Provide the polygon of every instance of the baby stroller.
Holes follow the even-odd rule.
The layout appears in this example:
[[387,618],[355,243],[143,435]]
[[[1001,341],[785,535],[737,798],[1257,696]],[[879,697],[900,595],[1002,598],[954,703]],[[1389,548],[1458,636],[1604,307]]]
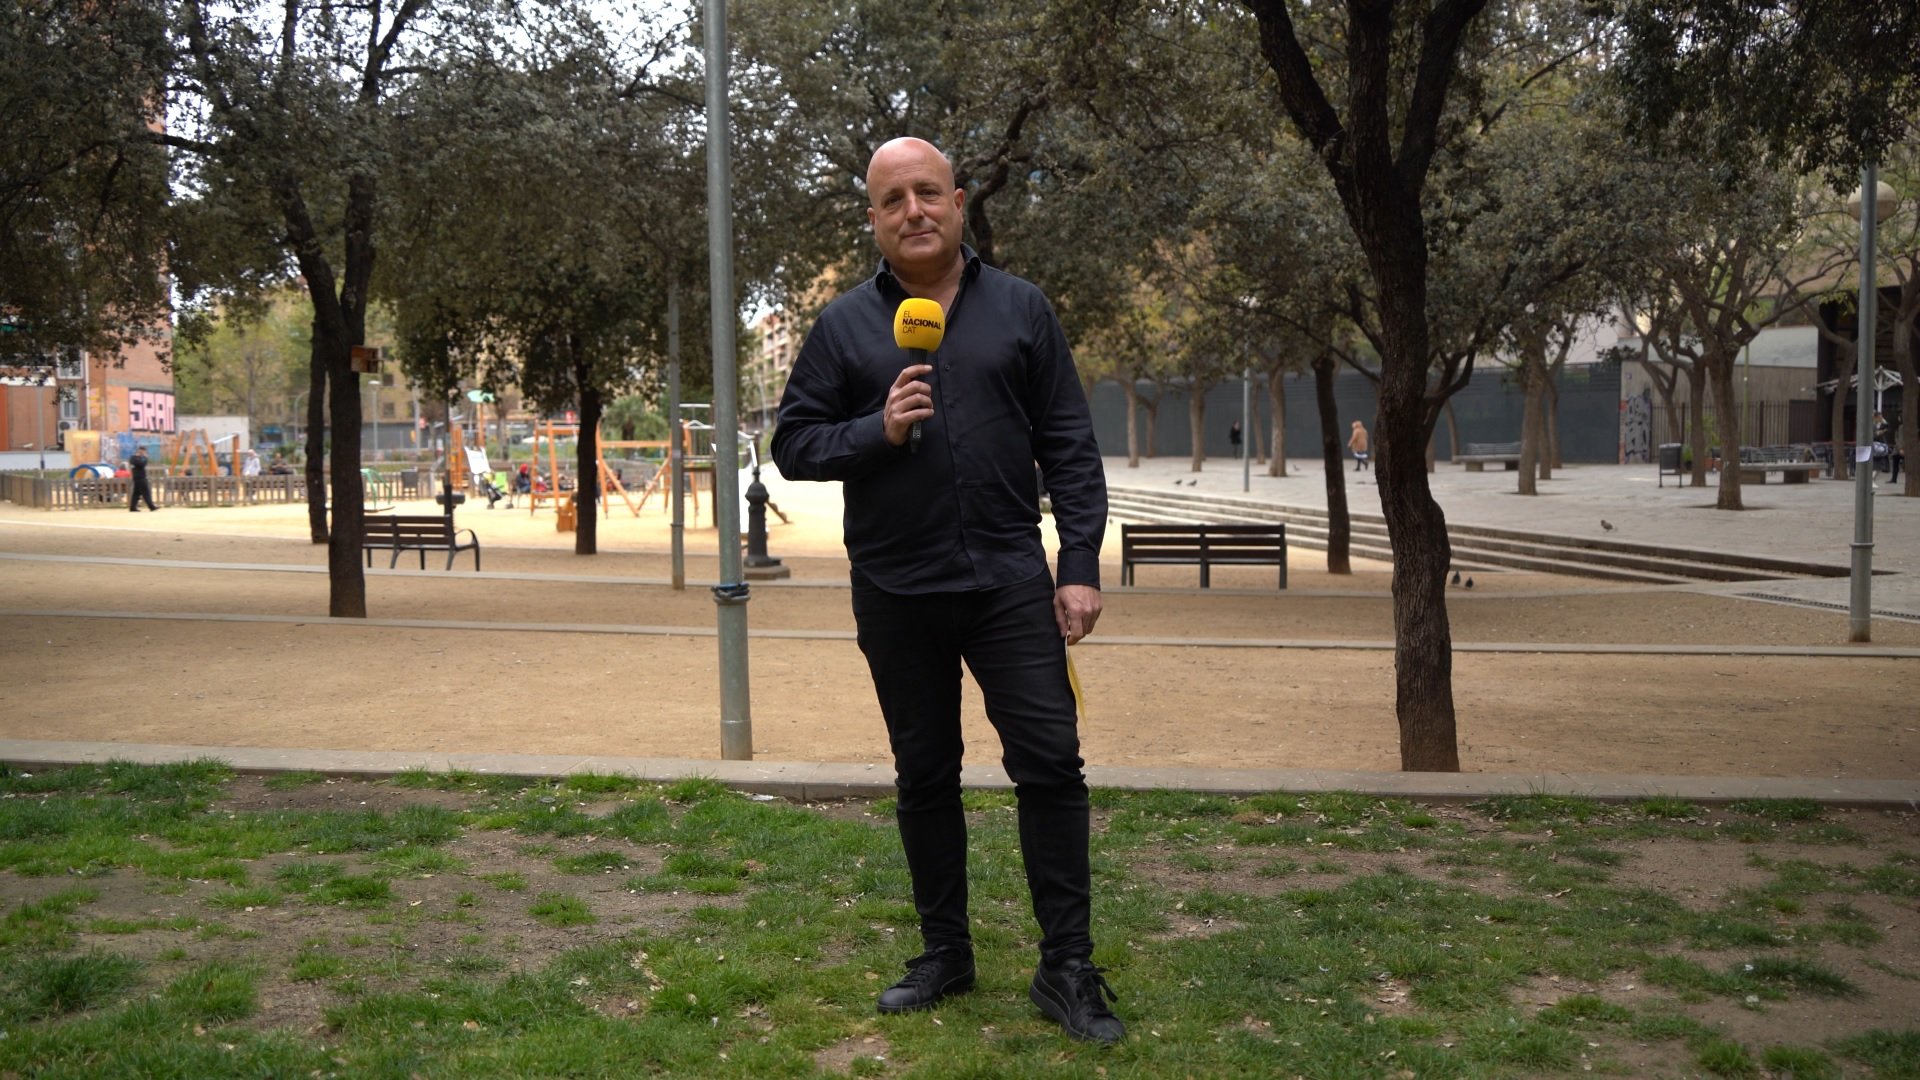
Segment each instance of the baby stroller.
[[[507,492],[496,483],[493,476],[485,474],[480,474],[478,480],[481,492],[488,500],[488,509],[493,509],[500,499],[507,497]],[[512,508],[511,501],[508,508]]]

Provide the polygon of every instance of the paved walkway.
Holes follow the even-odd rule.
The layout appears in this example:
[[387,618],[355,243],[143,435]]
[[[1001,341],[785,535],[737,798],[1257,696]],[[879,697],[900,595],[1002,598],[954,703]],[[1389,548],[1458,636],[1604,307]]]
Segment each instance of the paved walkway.
[[[1517,472],[1467,472],[1463,466],[1442,462],[1428,480],[1450,523],[1525,530],[1554,535],[1724,551],[1850,566],[1854,523],[1854,484],[1815,479],[1805,484],[1746,485],[1743,489],[1744,512],[1714,510],[1717,488],[1680,488],[1670,476],[1661,487],[1653,465],[1570,465],[1539,484],[1540,496],[1517,495]],[[1279,505],[1325,510],[1326,492],[1318,461],[1291,459],[1287,477],[1268,477],[1264,465],[1254,464],[1244,492],[1242,462],[1214,457],[1195,475],[1188,459],[1163,457],[1129,468],[1124,458],[1107,458],[1108,485],[1185,492],[1243,497]],[[1920,499],[1905,498],[1884,481],[1874,496],[1871,607],[1920,618]],[[1761,591],[1751,582],[1689,586],[1705,591],[1740,593],[1759,591],[1846,609],[1850,598],[1848,578],[1768,582]],[[1350,513],[1379,518],[1378,492],[1369,473],[1355,473],[1346,462]]]

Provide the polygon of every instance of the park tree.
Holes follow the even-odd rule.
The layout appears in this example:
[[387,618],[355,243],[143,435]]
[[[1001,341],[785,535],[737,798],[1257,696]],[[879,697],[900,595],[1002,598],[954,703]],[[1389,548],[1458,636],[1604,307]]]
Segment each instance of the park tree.
[[1289,0],[1251,0],[1260,52],[1274,73],[1286,117],[1327,174],[1364,263],[1369,289],[1354,321],[1380,358],[1376,467],[1382,507],[1395,551],[1393,582],[1396,636],[1396,708],[1404,769],[1452,771],[1459,767],[1451,676],[1451,641],[1444,592],[1451,555],[1443,514],[1426,483],[1426,447],[1446,401],[1471,376],[1473,359],[1502,323],[1497,318],[1458,328],[1436,319],[1434,274],[1458,236],[1457,213],[1466,188],[1435,186],[1435,176],[1511,117],[1507,109],[1543,76],[1593,52],[1588,13],[1574,3],[1490,4],[1488,0],[1443,0],[1425,5],[1369,0],[1323,5]]
[[[1878,233],[1878,251],[1883,264],[1891,270],[1897,290],[1895,302],[1883,313],[1890,325],[1893,358],[1902,380],[1898,448],[1910,465],[1920,459],[1920,371],[1916,371],[1916,335],[1920,335],[1920,150],[1910,141],[1888,151],[1883,174],[1899,198],[1898,209],[1884,220]],[[1920,497],[1920,477],[1909,467],[1902,492],[1906,497]]]
[[[311,305],[307,483],[312,538],[329,545],[330,616],[365,617],[366,607],[360,548],[364,499],[360,475],[360,373],[353,368],[353,350],[365,343],[383,178],[392,166],[391,119],[397,90],[430,71],[473,9],[451,8],[429,17],[428,0],[403,0],[389,6],[215,6],[203,0],[181,0],[176,11],[179,60],[169,85],[172,114],[185,119],[163,137],[176,156],[177,185],[187,192],[204,234],[275,241],[277,265],[251,268],[255,274],[278,271],[303,285]],[[218,254],[198,265],[216,268],[184,283],[195,291],[234,288],[243,263]],[[331,434],[329,474],[322,475],[322,431]],[[333,512],[329,523],[326,494],[330,487]]]
[[111,355],[125,347],[146,342],[166,350],[171,311],[166,281],[170,228],[167,155],[155,136],[173,44],[164,9],[145,0],[38,0],[0,5],[0,116],[5,116],[7,152],[0,156],[0,367],[43,368],[71,349]]
[[477,41],[432,84],[416,88],[400,128],[413,151],[393,182],[392,258],[376,284],[397,306],[408,369],[444,397],[465,380],[496,389],[515,384],[542,413],[577,410],[575,551],[596,553],[600,423],[607,406],[624,394],[649,389],[665,354],[665,312],[669,287],[701,269],[692,257],[703,215],[697,73],[670,72],[672,42],[685,28],[649,25],[636,47],[618,45],[598,26],[586,25],[520,49],[507,40]]
[[964,237],[985,262],[1033,280],[1046,290],[1071,341],[1079,345],[1119,317],[1135,283],[1131,271],[1162,237],[1179,236],[1186,209],[1178,193],[1192,170],[1191,157],[1226,122],[1165,89],[1191,82],[1192,55],[1182,46],[1190,27],[1177,19],[1164,21],[1170,35],[1144,36],[1152,10],[1060,0],[1035,5],[986,0],[941,15],[938,35],[929,36],[926,12],[863,0],[794,5],[748,0],[731,15],[744,78],[762,78],[782,93],[786,108],[774,119],[811,164],[812,194],[793,211],[819,230],[816,240],[794,235],[795,244],[822,243],[839,286],[870,275],[876,256],[865,233],[864,173],[871,154],[885,140],[904,135],[920,136],[943,148],[954,166],[956,183],[968,192]]
[[[1612,0],[1605,7],[1619,29],[1612,73],[1617,94],[1626,106],[1630,133],[1645,144],[1659,146],[1682,140],[1720,162],[1734,162],[1764,154],[1770,164],[1796,175],[1819,175],[1836,194],[1856,187],[1865,165],[1888,161],[1899,175],[1914,131],[1914,118],[1920,115],[1920,78],[1915,78],[1914,57],[1920,54],[1920,5],[1901,0]],[[1906,377],[1903,406],[1920,405],[1920,387]]]
[[[1715,432],[1723,461],[1716,501],[1718,509],[1743,510],[1738,454],[1743,444],[1740,413],[1733,390],[1740,351],[1764,329],[1805,306],[1815,289],[1833,278],[1847,256],[1808,242],[1811,221],[1835,211],[1821,208],[1802,182],[1780,172],[1762,168],[1732,181],[1706,164],[1671,157],[1652,164],[1670,206],[1666,242],[1650,252],[1644,265],[1647,288],[1665,293],[1651,328],[1660,334],[1662,355],[1682,358],[1695,383],[1704,383],[1715,400]],[[1705,425],[1696,423],[1691,434],[1694,483],[1704,483],[1707,453]]]

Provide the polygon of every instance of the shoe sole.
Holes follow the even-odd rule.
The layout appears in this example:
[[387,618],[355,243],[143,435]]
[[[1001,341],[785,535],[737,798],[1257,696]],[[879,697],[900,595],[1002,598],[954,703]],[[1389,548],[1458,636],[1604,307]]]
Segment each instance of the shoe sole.
[[1058,1023],[1069,1037],[1081,1042],[1106,1046],[1117,1045],[1117,1041],[1105,1040],[1072,1028],[1069,1023],[1069,1013],[1065,1002],[1055,1000],[1051,992],[1036,979],[1030,984],[1029,997],[1049,1018]]
[[933,996],[926,1001],[918,1004],[901,1006],[892,1006],[876,1003],[877,1011],[884,1014],[898,1014],[925,1010],[933,1007],[946,998],[966,993],[972,990],[975,984],[975,976],[970,974],[950,982],[936,991]]

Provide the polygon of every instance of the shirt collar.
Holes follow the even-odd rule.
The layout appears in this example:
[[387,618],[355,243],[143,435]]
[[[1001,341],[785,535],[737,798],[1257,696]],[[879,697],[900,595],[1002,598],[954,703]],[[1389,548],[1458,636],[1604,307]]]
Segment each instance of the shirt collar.
[[[887,260],[882,256],[874,277],[875,284],[885,293],[905,295],[905,290],[893,272]],[[969,246],[963,243],[961,249],[963,264],[962,283],[968,283],[975,279],[978,275],[982,262],[977,253]]]

